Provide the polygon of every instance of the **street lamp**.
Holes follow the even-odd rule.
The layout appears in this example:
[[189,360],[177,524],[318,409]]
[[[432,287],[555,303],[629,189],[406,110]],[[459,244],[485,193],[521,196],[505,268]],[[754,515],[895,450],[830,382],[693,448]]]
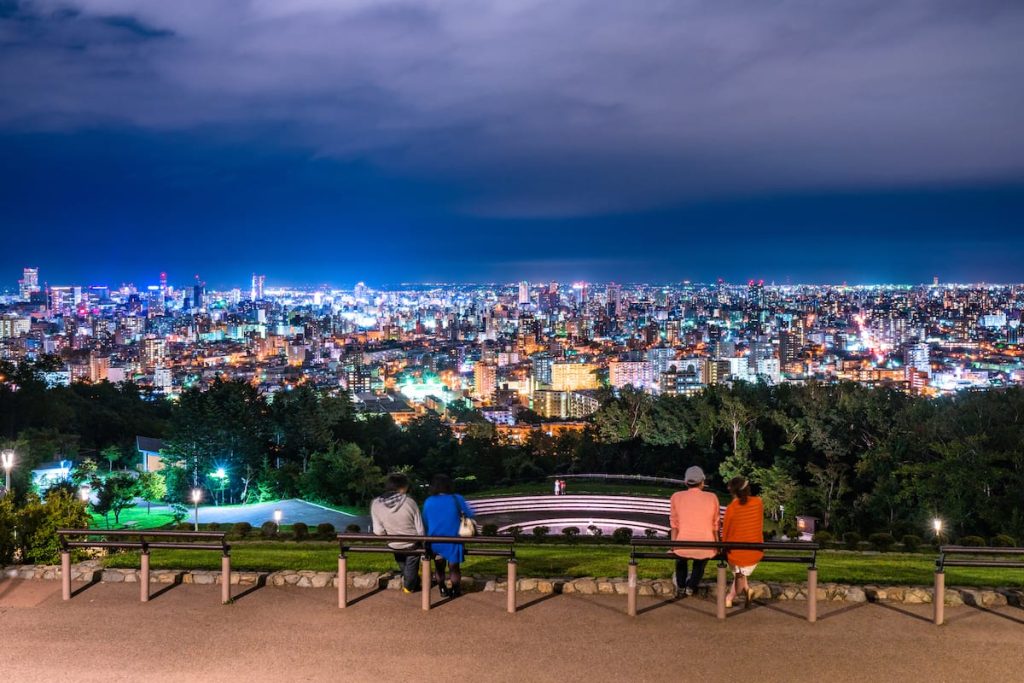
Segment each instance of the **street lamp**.
[[932,523],[934,532],[937,538],[941,536],[943,525],[942,519],[935,518]]
[[88,504],[90,500],[90,491],[89,487],[84,486],[80,488],[79,493],[81,499],[83,503]]
[[280,533],[280,525],[283,515],[281,510],[278,509],[273,511],[273,518],[275,522],[277,528],[277,532]]
[[194,520],[194,531],[198,531],[198,511],[199,503],[201,499],[202,495],[201,489],[195,487],[192,491],[192,499],[195,507]]
[[4,450],[0,455],[5,472],[5,489],[10,492],[11,484],[10,474],[14,463],[14,456],[15,454],[13,450]]
[[211,478],[218,480],[218,487],[221,496],[220,505],[224,505],[224,491],[225,491],[228,478],[225,468],[219,466],[215,471],[210,474]]

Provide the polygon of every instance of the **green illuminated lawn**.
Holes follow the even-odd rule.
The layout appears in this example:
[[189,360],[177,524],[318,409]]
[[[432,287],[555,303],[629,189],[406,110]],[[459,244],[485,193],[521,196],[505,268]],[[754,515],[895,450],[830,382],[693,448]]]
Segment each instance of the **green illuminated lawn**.
[[[115,524],[113,514],[109,515],[109,529],[121,529],[128,522],[136,522],[135,528],[156,528],[173,523],[173,517],[167,512],[157,512],[147,513],[146,507],[142,505],[124,510],[120,513],[119,524]],[[103,516],[93,513],[90,527],[107,529],[107,521]]]
[[[930,585],[933,579],[935,554],[890,554],[872,555],[824,551],[818,554],[819,583]],[[629,552],[625,546],[605,545],[532,545],[520,544],[517,548],[520,576],[552,576],[625,576]],[[298,570],[337,571],[338,546],[332,542],[245,542],[234,544],[232,550],[233,568],[241,570]],[[947,584],[951,586],[1024,586],[1024,570],[949,568],[947,572]],[[150,556],[153,568],[215,570],[220,568],[220,558],[217,552],[154,550]],[[754,579],[770,581],[802,581],[806,579],[806,567],[797,564],[761,563],[755,574]],[[349,557],[349,571],[386,571],[394,568],[390,555],[380,554],[352,553]],[[469,558],[463,567],[467,573],[502,574],[506,570],[503,558]],[[672,561],[641,560],[639,570],[641,578],[667,578],[672,574]],[[107,567],[137,567],[139,561],[136,553],[126,553],[107,558]],[[709,567],[706,576],[712,578],[715,570]]]

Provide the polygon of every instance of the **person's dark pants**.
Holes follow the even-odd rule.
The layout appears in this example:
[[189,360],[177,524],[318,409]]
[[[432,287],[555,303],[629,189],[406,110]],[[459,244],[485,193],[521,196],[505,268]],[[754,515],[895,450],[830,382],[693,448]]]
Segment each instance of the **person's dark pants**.
[[401,570],[403,579],[403,586],[409,590],[418,590],[420,586],[419,570],[420,556],[416,554],[411,554],[395,552],[394,557]]
[[[677,588],[681,589],[688,588],[695,592],[704,576],[705,568],[708,562],[708,559],[699,559],[690,560],[686,558],[677,558],[675,562],[676,567],[675,572]],[[688,564],[692,560],[692,574],[687,574]]]

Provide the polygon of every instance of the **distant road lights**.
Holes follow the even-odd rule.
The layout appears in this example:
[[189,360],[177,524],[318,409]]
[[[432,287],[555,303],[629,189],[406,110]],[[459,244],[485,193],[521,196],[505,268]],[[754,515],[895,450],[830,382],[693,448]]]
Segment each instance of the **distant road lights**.
[[198,511],[199,503],[202,497],[201,489],[195,487],[192,491],[192,500],[194,504],[194,531],[199,531],[198,523]]
[[15,454],[13,450],[8,449],[3,451],[0,455],[5,472],[5,489],[10,492],[11,486],[11,481],[10,477],[12,468],[14,464],[14,458]]
[[277,532],[280,533],[280,525],[283,515],[282,511],[280,509],[276,509],[273,513],[273,517],[276,527]]

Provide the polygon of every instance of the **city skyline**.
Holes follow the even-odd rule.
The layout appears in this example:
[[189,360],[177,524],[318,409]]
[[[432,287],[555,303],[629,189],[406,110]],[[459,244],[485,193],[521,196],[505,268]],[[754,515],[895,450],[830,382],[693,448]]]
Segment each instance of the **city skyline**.
[[864,6],[739,3],[720,5],[592,2],[486,4],[444,0],[425,7],[309,1],[279,5],[209,2],[190,7],[128,0],[15,1],[0,3],[0,156],[0,212],[5,230],[0,272],[16,272],[28,261],[66,281],[142,281],[153,270],[200,274],[211,283],[242,282],[253,269],[290,283],[358,279],[373,281],[616,280],[834,282],[1021,281],[1024,256],[1024,124],[1021,119],[1019,37],[1024,29],[1024,5],[994,0],[970,5],[905,1]]

